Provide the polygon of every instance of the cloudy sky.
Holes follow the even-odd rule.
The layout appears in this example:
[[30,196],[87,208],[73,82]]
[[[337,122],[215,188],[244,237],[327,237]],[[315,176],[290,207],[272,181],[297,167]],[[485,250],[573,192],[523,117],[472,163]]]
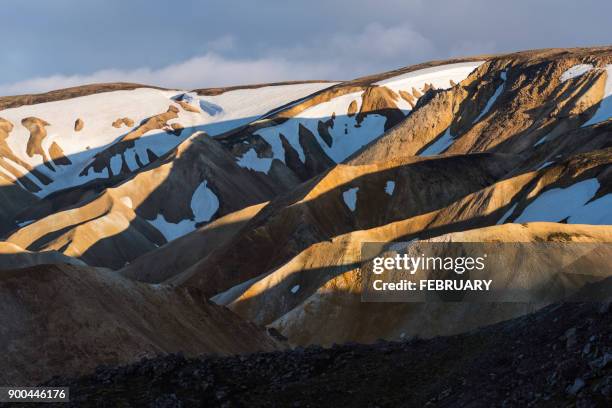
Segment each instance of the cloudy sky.
[[0,29],[1,61],[0,96],[43,91],[92,82],[127,81],[171,87],[192,88],[299,79],[347,79],[429,60],[474,54],[512,51],[532,48],[604,45],[612,43],[612,3],[608,0],[369,0],[180,0],[3,0]]

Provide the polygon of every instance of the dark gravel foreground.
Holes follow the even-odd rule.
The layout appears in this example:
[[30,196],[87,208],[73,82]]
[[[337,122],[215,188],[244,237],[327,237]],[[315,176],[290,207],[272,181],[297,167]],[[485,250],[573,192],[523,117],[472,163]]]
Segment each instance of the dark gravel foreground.
[[413,339],[403,342],[382,342],[372,345],[345,344],[326,349],[319,347],[300,348],[289,351],[227,357],[205,356],[194,360],[177,355],[164,356],[121,367],[99,367],[95,374],[73,380],[55,379],[44,385],[71,386],[71,406],[118,407],[342,407],[522,407],[526,406],[549,407],[612,407],[612,308],[609,303],[567,303],[550,306],[534,314],[460,335],[427,340]]

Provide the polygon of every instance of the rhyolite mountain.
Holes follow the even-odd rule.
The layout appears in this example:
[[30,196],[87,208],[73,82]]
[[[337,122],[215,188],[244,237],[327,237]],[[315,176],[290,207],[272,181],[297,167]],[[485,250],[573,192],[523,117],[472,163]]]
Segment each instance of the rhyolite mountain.
[[438,242],[612,242],[612,47],[569,49],[550,49],[431,62],[347,81],[309,81],[227,88],[176,90],[124,83],[90,85],[42,94],[0,97],[0,316],[0,344],[10,352],[1,362],[6,381],[35,383],[55,374],[81,374],[100,364],[127,363],[145,356],[170,352],[231,354],[315,344],[322,345],[456,334],[532,312],[543,304],[380,304],[360,302],[360,243],[418,240]]

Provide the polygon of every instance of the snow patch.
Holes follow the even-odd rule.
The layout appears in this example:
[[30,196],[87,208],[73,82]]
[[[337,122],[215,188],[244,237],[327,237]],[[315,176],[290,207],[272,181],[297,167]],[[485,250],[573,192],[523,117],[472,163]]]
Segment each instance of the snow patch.
[[439,138],[418,155],[421,156],[431,156],[436,155],[441,153],[453,144],[454,140],[451,135],[450,130],[450,126],[441,137],[437,137]]
[[200,100],[199,103],[200,108],[210,116],[214,116],[223,112],[223,108],[222,107],[211,102],[206,101],[204,100]]
[[516,202],[502,217],[497,223],[497,225],[499,225],[505,223],[508,218],[509,218],[516,208],[517,206]]
[[263,129],[257,132],[256,133],[267,141],[270,146],[272,147],[273,157],[284,162],[285,162],[285,151],[280,136],[281,132],[284,135],[289,143],[298,154],[300,160],[304,163],[305,161],[305,155],[302,147],[299,141],[299,121],[291,119],[284,123],[286,124]]
[[501,94],[504,88],[507,75],[505,70],[500,73],[500,77],[503,82],[497,88],[494,93],[488,101],[484,109],[473,122],[474,123],[478,122],[483,116],[487,114],[498,98]]
[[111,172],[113,176],[120,174],[122,166],[122,156],[120,155],[116,155],[111,158],[110,163]]
[[262,274],[241,283],[223,292],[217,294],[210,298],[210,300],[217,304],[222,305],[228,305],[232,302],[238,298],[245,292],[255,283],[260,280],[264,278],[267,274]]
[[[352,118],[345,115],[337,116],[334,124],[334,128],[329,130],[333,140],[331,148],[317,136],[317,139],[325,152],[329,157],[337,163],[341,162],[361,148],[379,137],[383,134],[386,121],[386,117],[376,114],[368,114],[358,127],[354,116]],[[308,127],[315,135],[319,135],[316,131],[315,122],[311,121]]]
[[210,188],[208,188],[206,179],[204,180],[195,191],[192,197],[191,204],[191,208],[194,214],[196,223],[208,221],[212,218],[219,208],[219,202],[218,198]]
[[612,194],[608,194],[587,204],[572,215],[567,222],[577,224],[608,225],[612,224]]
[[127,165],[130,170],[130,171],[134,171],[138,169],[139,169],[139,167],[136,160],[137,150],[135,149],[133,150],[128,150],[125,154],[125,160]]
[[593,65],[589,64],[578,64],[571,67],[562,74],[560,78],[561,82],[564,82],[570,79],[580,76],[593,69]]
[[609,194],[587,204],[599,189],[600,185],[597,179],[588,179],[565,188],[557,188],[546,191],[540,195],[524,209],[523,213],[513,222],[522,223],[539,221],[550,222],[559,222],[567,218],[569,223],[600,224],[612,224],[612,195]]
[[554,161],[548,161],[544,163],[537,168],[536,171],[540,170],[554,163]]
[[393,193],[395,186],[395,182],[393,181],[387,181],[385,187],[385,193],[391,196]]
[[193,231],[195,227],[195,223],[190,220],[182,220],[178,223],[174,223],[168,222],[165,218],[163,214],[159,214],[156,218],[152,220],[146,220],[151,224],[160,232],[161,232],[165,239],[169,242],[186,234]]
[[548,140],[548,138],[549,134],[545,134],[539,141],[534,144],[534,147],[536,147],[542,144]]
[[250,169],[256,171],[267,173],[270,169],[273,159],[269,158],[259,158],[256,153],[255,149],[251,148],[240,158],[238,159],[237,164],[241,167]]
[[129,208],[133,208],[133,203],[130,197],[126,196],[124,196],[120,198],[120,200],[123,204]]
[[205,179],[196,189],[192,197],[191,204],[191,208],[194,215],[194,219],[184,219],[177,223],[172,223],[167,221],[163,214],[159,214],[154,220],[148,220],[155,228],[163,234],[167,241],[171,241],[186,234],[195,230],[198,223],[209,221],[219,208],[219,201],[216,195],[208,187]]
[[358,187],[353,187],[355,188],[351,188],[343,193],[343,199],[345,203],[350,210],[354,212],[356,208],[357,197]]

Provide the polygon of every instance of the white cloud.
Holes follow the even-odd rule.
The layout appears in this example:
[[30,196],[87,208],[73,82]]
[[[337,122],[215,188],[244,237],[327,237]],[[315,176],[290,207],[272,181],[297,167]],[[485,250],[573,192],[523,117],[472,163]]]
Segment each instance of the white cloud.
[[236,51],[238,43],[232,35],[222,36],[206,43],[208,52],[203,55],[157,69],[144,67],[136,69],[106,69],[83,75],[56,75],[33,78],[13,83],[0,84],[0,95],[11,95],[42,92],[91,83],[114,82],[132,82],[165,87],[185,89],[304,79],[350,79],[355,76],[373,73],[385,68],[395,68],[399,65],[407,65],[415,61],[424,61],[436,52],[434,44],[407,24],[384,26],[378,23],[371,23],[358,32],[339,32],[326,39],[314,38],[307,43],[287,49],[272,49],[267,51],[265,56],[254,58],[238,58],[223,56],[223,52]]
[[[286,79],[272,74],[298,69],[290,78],[315,78],[327,73],[327,79],[344,79],[434,59],[443,59],[452,56],[513,51],[534,48],[583,46],[608,43],[612,33],[609,21],[612,3],[599,0],[597,6],[583,6],[584,2],[566,1],[561,7],[553,0],[540,1],[498,2],[493,7],[488,0],[339,0],[283,1],[219,1],[183,0],[179,8],[167,1],[151,8],[145,0],[84,2],[75,0],[58,0],[51,2],[15,2],[15,7],[3,7],[3,22],[0,26],[0,37],[20,41],[3,41],[0,93],[19,93],[28,90],[45,90],[109,75],[113,81],[127,76],[133,79],[140,70],[132,70],[141,66],[146,73],[157,72],[158,67],[183,62],[191,56],[210,57],[212,52],[230,65],[267,62],[274,66],[264,80]],[[234,77],[224,76],[222,83],[214,83],[220,76],[214,72],[202,83],[202,77],[186,78],[181,82],[200,87],[260,80],[263,75],[253,76],[245,71]],[[36,76],[44,77],[12,84]],[[92,75],[71,76],[75,73],[88,73]],[[103,67],[121,70],[100,71]],[[136,81],[145,82],[150,76],[146,76]]]
[[281,58],[241,59],[229,59],[215,53],[208,53],[204,55],[158,69],[141,68],[132,70],[107,69],[84,75],[57,75],[34,78],[9,84],[0,84],[0,95],[12,95],[41,92],[92,83],[113,82],[132,82],[174,88],[186,89],[277,81],[296,79],[314,79],[330,77],[338,68],[328,63],[291,61]]

